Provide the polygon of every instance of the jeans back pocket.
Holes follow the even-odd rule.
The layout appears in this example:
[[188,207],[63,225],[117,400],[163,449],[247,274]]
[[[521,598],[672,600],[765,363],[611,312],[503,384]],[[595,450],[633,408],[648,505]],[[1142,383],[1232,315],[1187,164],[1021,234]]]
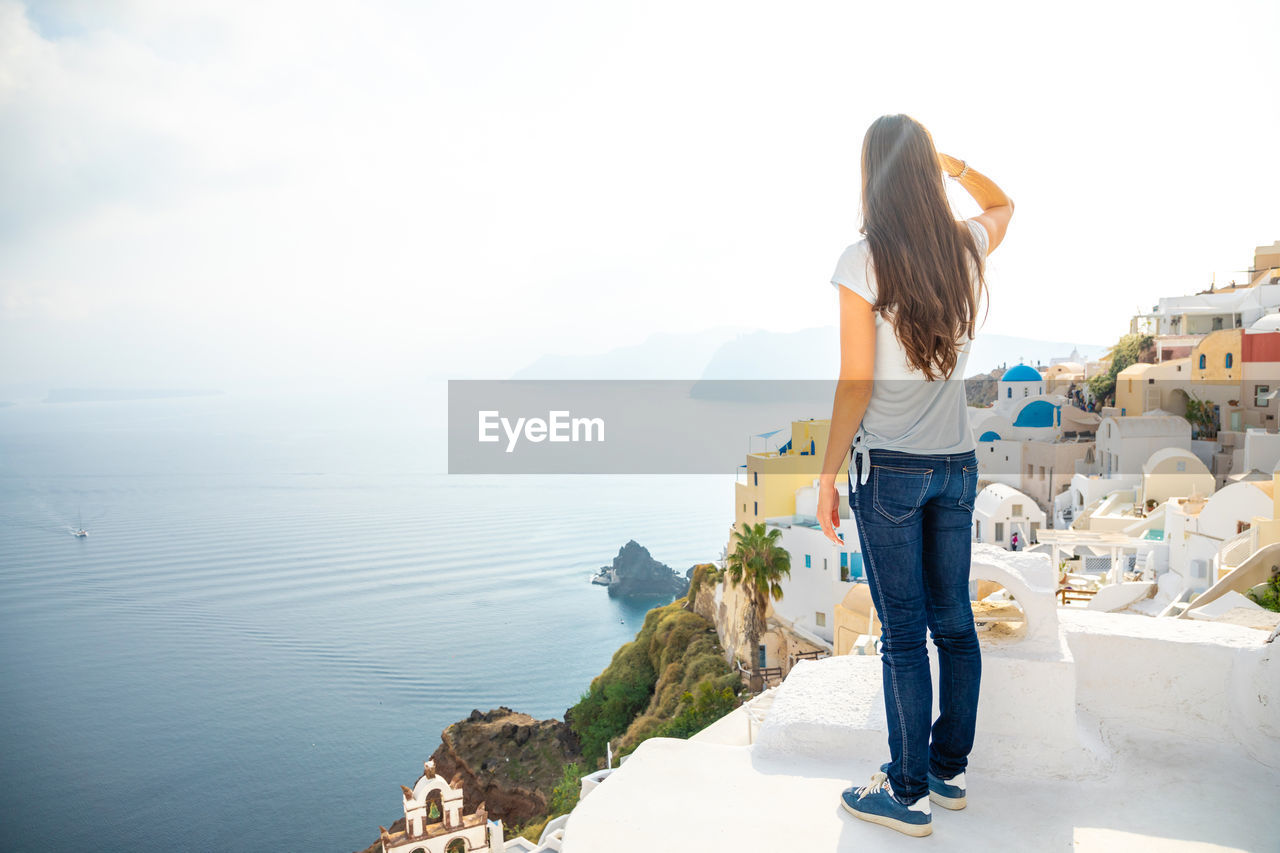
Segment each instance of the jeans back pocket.
[[978,467],[976,463],[964,464],[961,469],[962,491],[958,501],[959,505],[966,510],[973,511],[976,498],[976,488],[978,476]]
[[926,468],[903,468],[880,465],[873,465],[873,503],[875,508],[883,517],[896,524],[903,523],[919,510],[929,486],[933,471]]

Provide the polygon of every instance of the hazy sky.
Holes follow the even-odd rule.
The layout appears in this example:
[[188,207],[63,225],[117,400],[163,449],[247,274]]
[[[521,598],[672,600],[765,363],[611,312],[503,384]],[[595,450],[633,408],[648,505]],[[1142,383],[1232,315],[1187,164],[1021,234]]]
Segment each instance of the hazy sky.
[[[880,113],[908,112],[930,128],[939,147],[994,177],[1018,202],[1017,217],[991,268],[994,304],[985,331],[1110,344],[1137,308],[1244,274],[1256,245],[1280,239],[1276,143],[1280,136],[1280,87],[1273,52],[1280,34],[1280,5],[1272,2],[1042,4],[918,3],[446,3],[86,2],[0,3],[0,384],[238,387],[242,383],[506,375],[546,352],[587,353],[665,333],[728,325],[788,331],[834,322],[835,295],[827,280],[843,247],[858,238],[858,151],[865,128]],[[956,197],[961,215],[977,208]]]

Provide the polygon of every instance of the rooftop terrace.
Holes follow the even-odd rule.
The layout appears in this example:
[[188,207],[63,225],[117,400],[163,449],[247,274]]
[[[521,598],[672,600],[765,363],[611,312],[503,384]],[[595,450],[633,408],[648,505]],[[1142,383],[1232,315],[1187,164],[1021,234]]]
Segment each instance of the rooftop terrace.
[[565,827],[563,853],[654,851],[809,850],[819,851],[922,850],[1273,850],[1280,845],[1280,643],[1270,642],[1268,631],[1234,625],[1043,607],[1051,593],[1034,575],[1033,555],[1019,555],[997,567],[1026,611],[1028,624],[1022,639],[984,634],[984,667],[977,742],[966,775],[970,806],[957,813],[934,807],[934,835],[920,840],[856,820],[842,810],[838,797],[845,787],[864,784],[887,756],[879,657],[850,655],[798,662],[782,684],[756,702],[760,724],[749,723],[750,708],[740,708],[687,741],[659,737],[646,741],[576,806]]

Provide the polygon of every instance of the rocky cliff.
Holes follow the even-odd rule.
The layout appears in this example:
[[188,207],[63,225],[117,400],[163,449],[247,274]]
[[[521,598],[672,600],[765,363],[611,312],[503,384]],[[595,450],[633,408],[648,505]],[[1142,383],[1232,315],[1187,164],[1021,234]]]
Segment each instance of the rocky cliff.
[[546,813],[551,791],[560,780],[564,764],[577,759],[579,751],[577,738],[564,722],[556,719],[539,720],[502,706],[486,712],[474,710],[467,719],[452,724],[442,732],[441,743],[431,757],[442,776],[452,779],[455,773],[461,773],[464,785],[464,813],[471,813],[483,801],[491,818],[500,818],[508,825],[521,824]]
[[[519,826],[546,815],[553,788],[561,781],[564,765],[579,758],[578,739],[565,723],[556,719],[539,720],[504,706],[483,712],[475,708],[467,718],[452,724],[442,732],[440,745],[431,756],[438,774],[450,780],[460,773],[464,791],[463,814],[471,814],[483,801],[490,819],[501,819],[506,827]],[[388,827],[394,832],[404,829],[403,815]],[[363,853],[378,853],[381,845],[376,842]]]
[[964,379],[966,394],[967,405],[974,407],[987,407],[994,403],[997,395],[999,378],[1006,372],[1002,369],[998,368],[988,373],[974,375]]
[[[650,736],[687,737],[727,713],[741,701],[739,678],[719,644],[714,623],[693,610],[714,609],[714,580],[707,580],[714,567],[704,564],[689,569],[690,578],[680,578],[662,565],[663,569],[687,586],[692,578],[696,593],[649,610],[637,637],[617,650],[609,666],[594,679],[578,703],[564,713],[567,723],[557,719],[539,720],[504,706],[483,713],[479,709],[442,731],[441,742],[431,757],[438,773],[448,780],[460,773],[464,794],[464,813],[473,813],[482,801],[490,818],[501,818],[508,831],[521,826],[535,837],[540,822],[567,809],[550,805],[554,789],[563,781],[566,764],[577,763],[592,770],[602,765],[606,742],[612,745],[615,761]],[[403,829],[403,816],[389,826],[393,832]],[[632,545],[651,561],[647,551],[631,541],[620,556]],[[377,842],[364,853],[380,853]],[[588,756],[583,746],[589,740],[593,745]]]
[[654,559],[645,548],[632,539],[622,547],[610,566],[601,568],[612,568],[616,581],[608,587],[610,596],[646,596],[667,595],[678,596],[686,594],[689,587],[689,578],[681,576],[672,569]]

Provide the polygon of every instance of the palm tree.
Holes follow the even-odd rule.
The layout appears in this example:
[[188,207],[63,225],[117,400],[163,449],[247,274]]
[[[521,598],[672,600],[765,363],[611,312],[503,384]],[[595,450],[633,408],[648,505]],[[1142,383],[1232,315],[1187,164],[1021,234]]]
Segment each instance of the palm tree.
[[778,582],[781,578],[790,574],[790,554],[780,545],[781,533],[777,528],[767,529],[764,523],[750,525],[744,522],[733,551],[728,558],[726,573],[734,584],[746,584],[751,605],[747,612],[747,631],[750,644],[751,688],[753,692],[760,689],[760,669],[757,651],[760,635],[764,626],[769,599],[776,601],[783,599],[783,590]]

